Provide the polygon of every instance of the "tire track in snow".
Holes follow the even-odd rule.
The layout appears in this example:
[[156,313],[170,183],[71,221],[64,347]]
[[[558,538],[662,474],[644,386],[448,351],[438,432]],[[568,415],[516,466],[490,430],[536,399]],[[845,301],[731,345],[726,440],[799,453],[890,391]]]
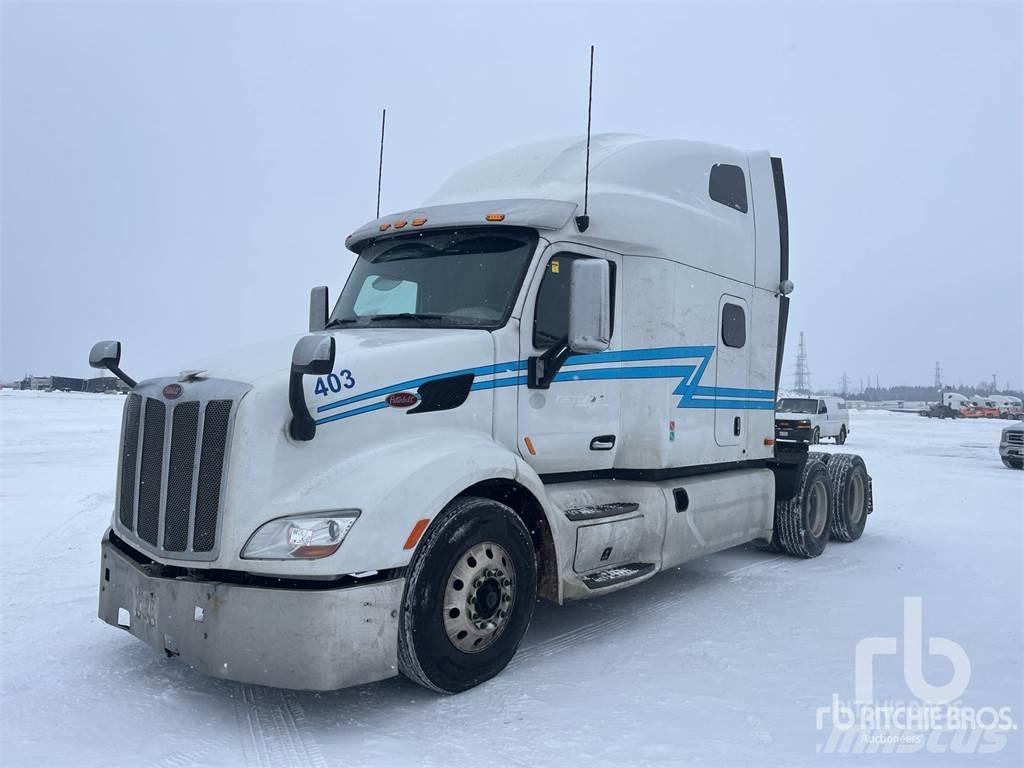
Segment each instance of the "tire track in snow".
[[[638,605],[631,605],[628,616],[623,615],[606,617],[521,648],[510,663],[508,667],[513,668],[534,658],[545,657],[558,653],[581,642],[592,640],[623,629],[640,619],[662,612],[678,603],[679,593],[673,593],[666,596]],[[790,558],[784,555],[778,555],[721,573],[719,577],[726,578],[732,582],[742,581],[746,578],[783,567]]]
[[308,729],[304,710],[299,702],[290,694],[283,691],[248,685],[239,685],[240,695],[235,698],[237,719],[243,750],[244,764],[250,768],[328,768],[327,762],[317,742]]

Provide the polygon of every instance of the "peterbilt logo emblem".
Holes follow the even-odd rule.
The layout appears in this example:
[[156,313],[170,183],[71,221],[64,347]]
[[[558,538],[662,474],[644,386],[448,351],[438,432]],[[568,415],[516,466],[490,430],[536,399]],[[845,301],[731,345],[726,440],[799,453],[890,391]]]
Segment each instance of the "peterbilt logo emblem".
[[176,399],[182,395],[183,389],[181,385],[176,383],[172,383],[165,386],[162,391],[163,396],[167,399]]
[[385,400],[389,406],[399,408],[407,408],[416,404],[420,400],[415,394],[407,392],[397,392],[387,396]]

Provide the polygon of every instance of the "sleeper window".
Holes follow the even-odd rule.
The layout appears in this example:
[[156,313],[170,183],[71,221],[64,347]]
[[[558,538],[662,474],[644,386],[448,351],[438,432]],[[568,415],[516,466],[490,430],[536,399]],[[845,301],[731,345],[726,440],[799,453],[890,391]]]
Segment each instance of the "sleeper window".
[[723,343],[727,346],[739,348],[745,345],[745,313],[742,307],[736,304],[724,303],[722,311],[722,327],[721,334]]
[[738,165],[716,164],[711,169],[709,181],[709,196],[713,200],[743,213],[748,211],[747,195],[743,170]]

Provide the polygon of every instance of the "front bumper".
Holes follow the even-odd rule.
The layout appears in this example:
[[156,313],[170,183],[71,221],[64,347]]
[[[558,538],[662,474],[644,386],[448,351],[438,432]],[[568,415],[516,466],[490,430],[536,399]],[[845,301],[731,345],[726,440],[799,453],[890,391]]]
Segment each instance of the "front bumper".
[[1017,443],[1000,442],[999,451],[1001,458],[1015,459],[1024,459],[1024,445]]
[[792,442],[811,443],[813,435],[813,427],[797,427],[781,426],[777,424],[775,432],[777,440]]
[[98,616],[110,625],[124,628],[159,651],[175,656],[205,674],[235,681],[289,689],[329,690],[380,680],[397,674],[397,628],[404,578],[333,589],[293,589],[246,586],[232,583],[156,576],[110,542],[109,531],[102,541],[99,606]]

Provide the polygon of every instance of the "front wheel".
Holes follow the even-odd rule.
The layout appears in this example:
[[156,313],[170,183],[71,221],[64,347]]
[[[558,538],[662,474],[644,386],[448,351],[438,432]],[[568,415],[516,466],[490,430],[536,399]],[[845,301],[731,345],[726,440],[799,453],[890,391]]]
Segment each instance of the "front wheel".
[[847,436],[847,430],[844,424],[840,430],[839,434],[836,436],[835,441],[837,445],[841,445],[845,444]]
[[458,693],[496,676],[512,659],[532,617],[537,591],[537,560],[530,534],[517,514],[506,505],[486,498],[462,497],[451,502],[428,529],[411,562],[399,622],[399,671],[410,680],[442,693]]
[[1008,468],[1017,469],[1024,469],[1024,459],[1014,459],[1002,457],[1003,464]]
[[812,445],[818,445],[820,442],[820,429],[817,427],[815,427],[812,432],[811,441],[810,441]]

